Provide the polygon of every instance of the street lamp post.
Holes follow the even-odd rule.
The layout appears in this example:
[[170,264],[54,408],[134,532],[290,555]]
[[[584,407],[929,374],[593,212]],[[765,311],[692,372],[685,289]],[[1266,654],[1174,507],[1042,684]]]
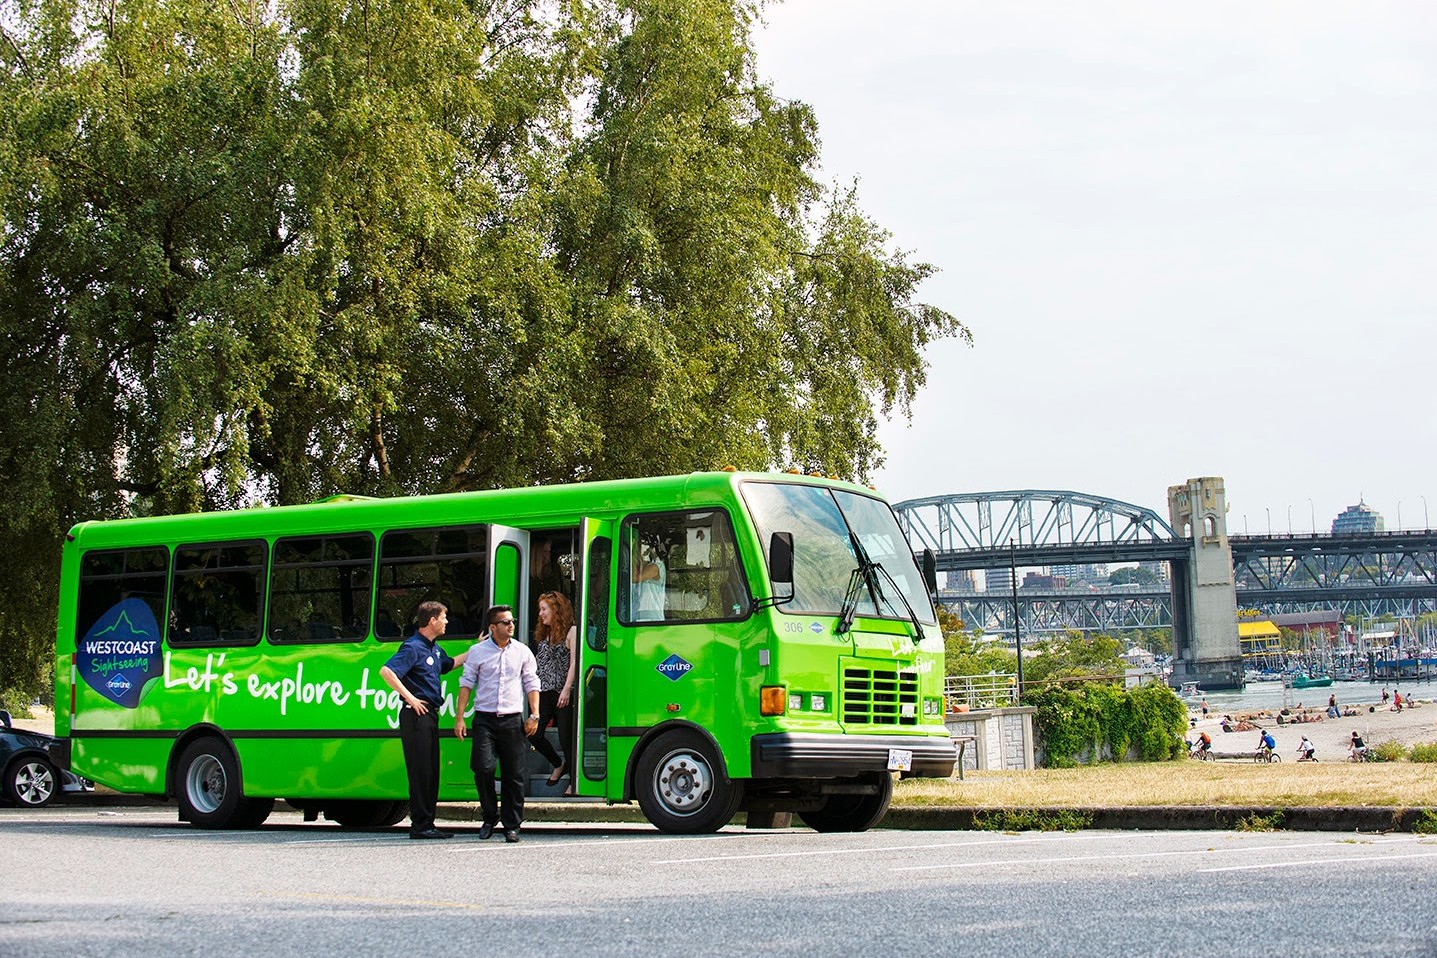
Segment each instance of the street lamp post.
[[1309,497],[1310,511],[1310,518],[1312,529],[1312,534],[1316,536],[1315,517],[1315,506],[1312,499]]
[[1290,503],[1287,508],[1289,531],[1289,536],[1293,536],[1292,519],[1292,507]]
[[1430,521],[1428,517],[1427,503],[1425,495],[1421,496],[1424,507],[1424,530],[1430,530]]
[[1268,535],[1271,536],[1272,534],[1271,520],[1270,511],[1270,507],[1264,507],[1267,517],[1267,521]]
[[1023,692],[1023,660],[1021,639],[1020,613],[1015,558],[1015,540],[1010,538],[1010,573],[1014,618],[1014,632],[1017,661],[1017,704],[1021,704],[1021,700]]
[[1397,530],[1401,531],[1402,527],[1401,512],[1401,500],[1399,499],[1397,503]]

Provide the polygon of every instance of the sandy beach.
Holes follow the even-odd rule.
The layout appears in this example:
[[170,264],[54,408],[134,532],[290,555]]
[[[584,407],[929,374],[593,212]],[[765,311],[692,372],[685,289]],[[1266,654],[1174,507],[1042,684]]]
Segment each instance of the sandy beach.
[[1437,691],[1422,689],[1411,708],[1405,704],[1401,712],[1393,711],[1390,702],[1384,707],[1375,691],[1372,700],[1340,703],[1339,707],[1345,714],[1337,718],[1327,718],[1325,707],[1294,709],[1284,716],[1277,709],[1231,714],[1236,730],[1224,734],[1221,727],[1222,712],[1211,712],[1205,721],[1199,706],[1189,705],[1190,719],[1197,722],[1187,735],[1191,739],[1200,731],[1207,731],[1212,739],[1215,754],[1256,752],[1262,728],[1271,731],[1283,761],[1295,761],[1299,740],[1305,734],[1316,748],[1318,762],[1347,760],[1351,735],[1355,730],[1370,746],[1390,740],[1406,745],[1437,742]]

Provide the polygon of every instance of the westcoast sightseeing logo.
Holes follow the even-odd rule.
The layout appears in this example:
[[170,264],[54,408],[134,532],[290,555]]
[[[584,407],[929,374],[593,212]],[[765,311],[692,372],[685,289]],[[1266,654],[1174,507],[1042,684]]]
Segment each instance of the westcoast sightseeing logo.
[[125,708],[136,708],[147,682],[159,677],[161,668],[159,629],[150,607],[142,599],[130,598],[118,603],[102,614],[77,645],[76,668],[84,682],[111,701]]
[[672,654],[656,666],[657,671],[672,681],[677,681],[693,668],[693,664],[676,654]]

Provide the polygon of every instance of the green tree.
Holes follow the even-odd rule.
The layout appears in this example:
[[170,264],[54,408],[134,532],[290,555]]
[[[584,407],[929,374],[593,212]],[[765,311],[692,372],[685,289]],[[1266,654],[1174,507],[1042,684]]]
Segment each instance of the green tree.
[[1059,679],[1097,676],[1122,677],[1127,665],[1120,657],[1124,649],[1119,641],[1106,635],[1089,636],[1077,631],[1070,631],[1061,637],[1042,640],[1032,646],[1033,654],[1024,658],[1025,684],[1032,685]]
[[9,9],[0,48],[0,321],[6,340],[0,428],[0,674],[28,689],[44,684],[63,530],[83,519],[303,501],[337,492],[416,493],[735,466],[798,467],[862,479],[879,463],[878,418],[904,412],[926,375],[921,349],[935,337],[968,335],[954,317],[916,299],[933,267],[914,261],[860,210],[855,191],[817,184],[818,134],[812,111],[760,83],[750,33],[759,4],[724,0],[473,0],[404,4],[386,0],[304,0],[216,5],[198,0],[29,0]]
[[1113,570],[1108,577],[1110,584],[1115,585],[1133,584],[1150,588],[1157,588],[1162,584],[1158,575],[1150,569],[1139,567],[1124,567]]

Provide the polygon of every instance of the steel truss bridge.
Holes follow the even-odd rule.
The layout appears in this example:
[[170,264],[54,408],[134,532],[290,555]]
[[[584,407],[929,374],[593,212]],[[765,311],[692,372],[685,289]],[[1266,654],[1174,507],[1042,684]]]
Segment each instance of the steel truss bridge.
[[[1008,570],[1014,574],[1035,567],[1071,564],[1191,561],[1191,545],[1151,509],[1109,498],[1058,490],[1012,490],[913,499],[895,505],[900,524],[915,552],[932,549],[939,571]],[[1359,535],[1231,536],[1237,605],[1271,614],[1329,609],[1370,618],[1389,613],[1401,617],[1437,610],[1437,534],[1430,530]],[[1167,587],[1076,585],[1053,589],[1018,588],[1019,627],[1028,634],[1076,629],[1111,633],[1172,626],[1172,600]],[[994,633],[1014,631],[1013,591],[981,592],[957,589],[940,591],[938,598],[967,624]]]

